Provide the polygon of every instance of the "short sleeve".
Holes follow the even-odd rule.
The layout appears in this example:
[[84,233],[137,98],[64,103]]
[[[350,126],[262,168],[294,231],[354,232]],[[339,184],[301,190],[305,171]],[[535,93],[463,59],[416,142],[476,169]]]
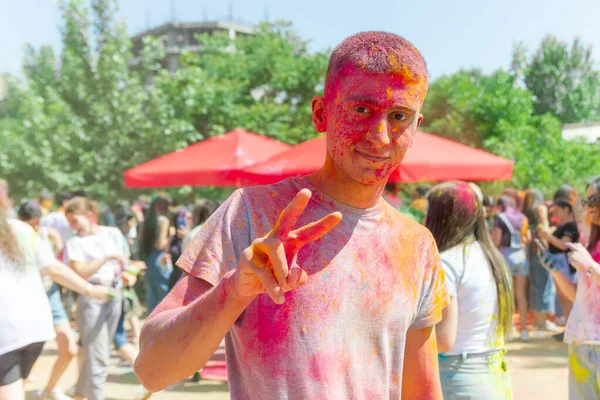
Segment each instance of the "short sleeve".
[[442,319],[442,310],[448,305],[449,301],[448,291],[446,286],[444,270],[441,261],[436,244],[429,233],[429,240],[423,252],[425,259],[424,273],[416,316],[411,326],[412,329],[421,329],[435,325]]
[[65,258],[66,262],[74,261],[79,262],[85,262],[86,260],[84,249],[82,248],[81,241],[79,237],[75,236],[68,240],[66,245],[66,249]]
[[579,230],[577,224],[572,221],[564,225],[564,228],[562,233],[561,234],[561,238],[565,236],[570,237],[573,242],[577,242],[579,239]]
[[185,249],[182,255],[176,263],[182,270],[191,275],[204,280],[215,287],[223,276],[228,272],[236,268],[242,251],[251,244],[250,221],[246,204],[241,191],[237,190],[229,197],[201,227],[196,235]]
[[39,269],[43,269],[47,267],[56,263],[57,261],[51,246],[49,242],[42,240],[36,233],[34,240],[34,255],[36,264]]
[[459,278],[463,273],[463,271],[457,271],[456,265],[457,265],[456,259],[449,251],[445,251],[440,254],[446,285],[447,292],[449,297],[456,297],[458,290]]
[[496,216],[494,220],[493,226],[502,230],[503,232],[505,229],[505,225],[501,218],[498,216]]

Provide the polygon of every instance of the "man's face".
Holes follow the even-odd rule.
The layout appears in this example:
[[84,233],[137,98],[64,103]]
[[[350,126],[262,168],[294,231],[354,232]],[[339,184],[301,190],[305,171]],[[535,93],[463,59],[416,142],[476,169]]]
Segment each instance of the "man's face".
[[[412,142],[422,118],[420,111],[426,89],[424,84],[407,83],[402,75],[377,75],[365,73],[351,66],[351,70],[338,77],[332,86],[332,98],[323,100],[325,113],[323,124],[319,125],[315,117],[315,124],[318,131],[327,131],[327,149],[335,167],[356,181],[365,184],[371,184],[384,180],[399,166]],[[316,110],[313,100],[313,117]]]

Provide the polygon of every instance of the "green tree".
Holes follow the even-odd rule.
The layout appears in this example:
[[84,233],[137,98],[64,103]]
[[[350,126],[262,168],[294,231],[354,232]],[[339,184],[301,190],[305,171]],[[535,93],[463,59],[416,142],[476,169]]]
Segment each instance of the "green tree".
[[[600,163],[594,154],[599,148],[577,141],[564,141],[561,136],[561,121],[549,113],[536,116],[534,96],[529,90],[519,87],[513,74],[502,71],[498,71],[490,75],[485,75],[475,71],[462,71],[452,75],[443,77],[432,83],[423,109],[424,119],[422,129],[475,147],[479,147],[515,161],[513,180],[507,184],[521,188],[530,187],[538,187],[549,195],[561,184],[567,182],[581,187],[586,178],[597,173]],[[503,186],[496,184],[484,187],[494,190]]]
[[174,75],[163,72],[155,82],[156,86],[167,93],[174,105],[177,116],[191,122],[202,137],[208,137],[240,127],[292,144],[314,137],[316,133],[312,125],[311,102],[313,97],[321,92],[328,60],[327,52],[308,52],[308,43],[299,37],[285,21],[272,24],[263,24],[257,27],[253,35],[238,36],[233,42],[226,33],[197,36],[200,46],[199,52],[185,54],[180,61],[180,67]]
[[[287,23],[266,24],[258,27],[254,35],[239,36],[233,41],[226,35],[203,36],[201,52],[184,54],[179,68],[173,75],[160,66],[165,54],[155,38],[146,38],[140,61],[132,66],[133,55],[124,24],[116,19],[117,6],[114,0],[93,0],[89,3],[83,0],[63,0],[59,3],[62,14],[62,53],[58,56],[48,47],[26,49],[24,68],[26,83],[13,87],[5,107],[0,110],[0,144],[3,150],[0,159],[1,174],[12,183],[14,197],[33,196],[44,186],[52,190],[85,188],[98,198],[108,201],[140,193],[123,187],[123,173],[126,169],[201,140],[239,127],[291,143],[296,143],[315,135],[310,116],[310,101],[322,86],[327,60],[326,52],[312,53],[307,50],[307,42],[298,37]],[[192,190],[184,187],[174,193],[187,196]],[[217,196],[222,191],[206,189],[203,193]]]
[[549,34],[542,41],[539,47],[532,56],[528,57],[526,47],[519,43],[513,52],[512,68],[515,73],[522,74],[523,80],[526,86],[534,95],[534,106],[536,114],[541,115],[550,113],[560,119],[561,123],[571,123],[597,120],[600,116],[600,72],[595,68],[591,46],[585,46],[580,38],[576,38],[571,45]]

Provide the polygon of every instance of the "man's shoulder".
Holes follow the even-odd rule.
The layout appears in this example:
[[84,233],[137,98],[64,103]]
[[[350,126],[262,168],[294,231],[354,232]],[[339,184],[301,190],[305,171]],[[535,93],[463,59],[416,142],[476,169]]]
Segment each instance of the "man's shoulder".
[[431,238],[432,236],[429,230],[424,226],[410,217],[403,214],[392,206],[386,203],[386,210],[395,222],[398,228],[400,233],[408,233],[416,238],[427,239]]
[[276,183],[264,185],[251,186],[239,189],[237,192],[241,197],[246,205],[253,209],[257,205],[266,210],[269,208],[263,206],[269,203],[283,204],[287,205],[299,191],[300,183],[297,178],[288,178]]

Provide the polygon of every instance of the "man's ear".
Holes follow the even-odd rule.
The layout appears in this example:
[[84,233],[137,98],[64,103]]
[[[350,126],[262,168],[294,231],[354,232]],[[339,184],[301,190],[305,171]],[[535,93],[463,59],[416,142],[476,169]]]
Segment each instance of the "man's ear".
[[313,123],[317,131],[321,133],[326,132],[327,126],[327,116],[325,108],[324,98],[321,96],[315,96],[312,101],[312,109]]
[[423,118],[423,116],[420,112],[417,120],[417,128],[421,125]]

